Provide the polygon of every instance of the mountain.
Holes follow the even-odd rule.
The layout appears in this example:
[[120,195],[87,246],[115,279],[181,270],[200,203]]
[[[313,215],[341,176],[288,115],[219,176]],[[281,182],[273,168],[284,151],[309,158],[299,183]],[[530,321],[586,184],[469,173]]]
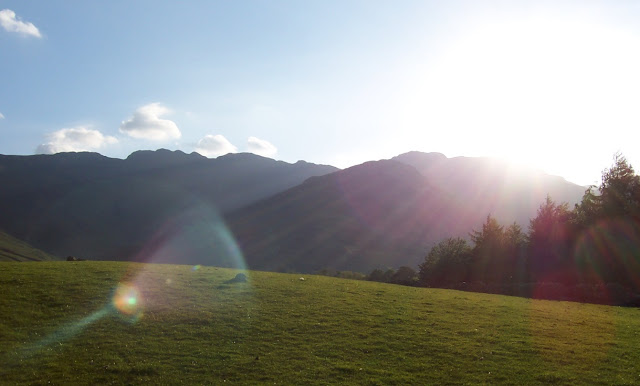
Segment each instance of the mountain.
[[40,261],[59,260],[57,258],[33,247],[32,246],[9,235],[3,232],[0,232],[0,262],[9,261]]
[[212,216],[234,210],[297,185],[310,177],[329,173],[339,170],[331,166],[315,165],[301,161],[294,164],[274,160],[247,153],[229,154],[212,160],[195,153],[189,154],[161,149],[157,151],[138,151],[123,160],[105,157],[96,153],[61,153],[53,155],[13,156],[0,155],[0,229],[48,252],[60,256],[73,255],[80,258],[120,260],[135,260],[161,229],[184,219],[185,213],[206,212]]
[[410,265],[416,267],[433,244],[447,237],[458,236],[467,237],[471,229],[477,229],[490,213],[506,225],[516,221],[525,229],[548,193],[557,202],[567,201],[572,204],[580,200],[585,189],[561,178],[526,169],[515,169],[500,161],[484,158],[448,158],[441,154],[412,152],[387,160],[369,162],[343,170],[301,161],[291,164],[250,154],[231,154],[213,159],[177,151],[137,151],[124,160],[105,157],[96,153],[69,153],[28,156],[0,156],[0,229],[36,247],[58,256],[72,255],[79,258],[215,265],[271,270],[312,272],[322,269],[369,271],[375,267]]
[[449,159],[439,154],[409,153],[390,160],[370,162],[324,176],[311,178],[301,185],[232,213],[227,218],[229,226],[241,247],[250,268],[269,270],[295,270],[309,272],[325,269],[368,271],[375,267],[410,265],[417,266],[433,244],[447,237],[458,236],[467,237],[471,230],[480,226],[490,213],[507,225],[517,220],[525,229],[548,193],[554,198],[576,203],[582,195],[584,188],[555,177],[529,171],[512,172],[507,165],[484,158]]
[[293,270],[311,272],[326,268],[345,270],[366,271],[378,266],[415,265],[435,241],[453,234],[462,234],[469,231],[478,216],[469,216],[473,210],[432,184],[413,167],[399,162],[386,160],[367,163],[321,177],[311,178],[301,185],[228,215],[228,224],[243,251],[250,268],[269,270]]
[[567,202],[571,208],[581,200],[586,188],[569,182],[561,177],[549,175],[533,169],[518,167],[497,159],[481,157],[459,157],[449,158],[439,153],[408,152],[392,159],[414,167],[432,184],[456,197],[459,201],[470,203],[486,214],[490,214],[505,224],[516,222],[526,229],[530,220],[535,214],[538,208],[548,195],[557,203]]

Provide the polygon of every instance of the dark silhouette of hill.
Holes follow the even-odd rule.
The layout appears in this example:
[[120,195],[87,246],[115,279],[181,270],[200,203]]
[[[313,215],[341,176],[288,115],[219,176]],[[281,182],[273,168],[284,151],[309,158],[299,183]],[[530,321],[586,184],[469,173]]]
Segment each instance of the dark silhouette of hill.
[[232,232],[251,269],[313,271],[323,269],[369,271],[375,267],[417,266],[431,246],[446,237],[459,236],[467,237],[469,230],[479,227],[490,213],[504,223],[518,222],[525,228],[548,193],[557,201],[578,202],[585,188],[567,182],[561,178],[522,169],[513,169],[501,162],[482,158],[447,158],[441,154],[407,153],[390,160],[370,162],[340,171],[333,167],[310,164],[302,161],[290,164],[250,154],[231,154],[213,159],[177,151],[137,151],[124,160],[108,158],[96,153],[69,153],[28,156],[0,156],[0,229],[38,248],[59,256],[73,255],[79,258],[242,266]]
[[345,270],[368,270],[377,266],[415,265],[432,243],[452,233],[459,234],[468,230],[475,217],[470,215],[470,209],[430,183],[412,167],[399,162],[387,161],[370,162],[328,175],[309,179],[301,185],[233,213],[228,218],[228,223],[243,250],[249,266],[256,269],[314,271],[326,268]]
[[[301,162],[291,164],[247,153],[230,154],[211,160],[196,153],[188,154],[178,151],[137,151],[124,160],[109,158],[96,153],[63,153],[52,155],[14,156],[0,155],[0,229],[48,252],[60,256],[74,255],[80,258],[119,260],[140,260],[140,251],[149,249],[147,244],[158,231],[179,217],[186,227],[190,226],[183,213],[193,213],[195,209],[214,215],[236,209],[299,184],[309,177],[334,172],[337,168]],[[193,256],[172,256],[171,261],[189,263]]]
[[459,236],[468,237],[469,230],[480,226],[490,212],[508,223],[516,221],[526,227],[547,194],[575,203],[581,198],[585,188],[567,182],[560,178],[524,171],[513,174],[506,165],[482,158],[448,159],[440,154],[409,153],[390,160],[370,162],[324,176],[311,178],[301,185],[232,213],[228,218],[228,223],[241,246],[250,267],[254,269],[312,271],[326,269],[368,271],[375,267],[410,265],[417,266],[432,245],[446,237]]
[[31,261],[43,261],[58,260],[60,259],[36,248],[3,232],[0,232],[0,262],[10,261],[14,262]]

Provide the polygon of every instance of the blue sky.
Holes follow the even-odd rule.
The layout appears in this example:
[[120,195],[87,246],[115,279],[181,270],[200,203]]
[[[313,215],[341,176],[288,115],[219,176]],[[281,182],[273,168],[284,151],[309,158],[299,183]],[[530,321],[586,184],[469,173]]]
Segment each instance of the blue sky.
[[98,1],[0,1],[0,120],[0,154],[27,154],[87,150],[122,159],[134,150],[164,148],[196,151],[211,157],[231,151],[249,151],[294,163],[298,159],[344,167],[370,160],[386,158],[412,150],[441,152],[449,156],[491,156],[538,168],[582,184],[598,183],[601,170],[610,165],[615,151],[621,151],[631,163],[640,168],[640,109],[640,3],[629,1],[248,1]]

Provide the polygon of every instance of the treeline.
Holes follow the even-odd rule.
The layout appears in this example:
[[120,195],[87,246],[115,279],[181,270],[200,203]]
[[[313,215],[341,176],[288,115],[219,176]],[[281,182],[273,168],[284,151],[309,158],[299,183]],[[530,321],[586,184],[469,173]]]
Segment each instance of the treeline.
[[330,270],[326,269],[316,272],[320,275],[348,279],[373,281],[387,283],[404,285],[409,286],[414,286],[418,285],[418,274],[412,267],[402,266],[396,270],[391,268],[383,269],[375,269],[367,275],[359,272]]
[[585,193],[580,203],[571,210],[566,203],[557,204],[549,196],[538,210],[536,217],[532,219],[526,232],[516,223],[504,227],[489,215],[480,229],[470,232],[470,242],[461,238],[449,238],[434,246],[420,265],[418,275],[420,285],[551,299],[558,299],[613,304],[636,305],[640,291],[640,179],[624,157],[617,153],[612,167],[603,172],[600,187],[591,186]]

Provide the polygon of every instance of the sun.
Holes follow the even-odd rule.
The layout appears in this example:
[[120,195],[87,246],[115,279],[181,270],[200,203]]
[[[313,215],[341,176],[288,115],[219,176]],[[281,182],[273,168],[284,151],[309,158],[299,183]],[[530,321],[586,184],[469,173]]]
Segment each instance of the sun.
[[[619,140],[603,134],[612,129],[636,133],[640,122],[636,106],[640,105],[640,71],[640,37],[632,35],[622,29],[591,18],[563,18],[542,14],[506,21],[488,21],[471,26],[443,51],[433,57],[411,95],[415,125],[422,133],[423,141],[432,144],[445,153],[501,157],[523,165],[539,168],[586,184],[587,175],[598,173],[616,150],[625,151]],[[594,153],[605,158],[588,163]],[[636,140],[640,139],[639,134],[630,134]]]

